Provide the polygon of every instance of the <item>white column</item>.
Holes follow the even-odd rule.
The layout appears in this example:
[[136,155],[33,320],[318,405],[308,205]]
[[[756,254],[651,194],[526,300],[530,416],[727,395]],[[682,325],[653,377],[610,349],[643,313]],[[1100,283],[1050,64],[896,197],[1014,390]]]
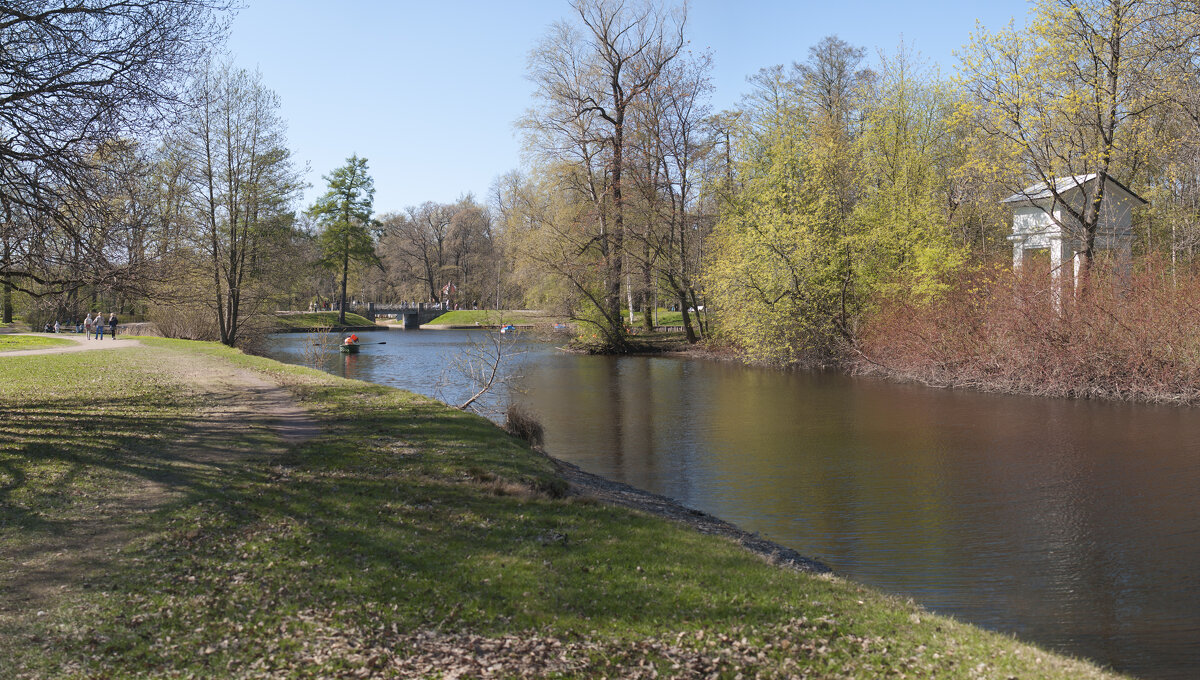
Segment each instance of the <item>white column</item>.
[[1051,238],[1050,243],[1051,273],[1051,299],[1055,310],[1062,310],[1062,299],[1066,278],[1064,274],[1064,267],[1069,266],[1070,248],[1063,238]]

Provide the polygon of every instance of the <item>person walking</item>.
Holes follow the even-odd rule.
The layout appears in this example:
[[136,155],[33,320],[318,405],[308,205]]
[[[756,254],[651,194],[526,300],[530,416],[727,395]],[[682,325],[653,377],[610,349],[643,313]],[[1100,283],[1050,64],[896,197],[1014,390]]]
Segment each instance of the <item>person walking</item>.
[[97,316],[94,322],[95,334],[95,338],[99,340],[103,340],[104,330],[104,321],[101,313],[97,313]]
[[115,340],[117,331],[118,320],[115,313],[111,313],[108,321],[110,328],[110,335],[111,339]]
[[93,325],[93,319],[91,313],[89,312],[86,317],[84,321],[84,327],[85,337],[88,341],[92,339]]

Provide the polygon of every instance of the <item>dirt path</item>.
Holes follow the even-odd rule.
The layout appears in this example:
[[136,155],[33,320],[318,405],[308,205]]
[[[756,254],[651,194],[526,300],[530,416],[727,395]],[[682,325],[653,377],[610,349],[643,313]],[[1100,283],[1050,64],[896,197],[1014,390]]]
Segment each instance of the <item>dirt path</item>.
[[[154,351],[157,368],[178,381],[188,393],[198,397],[206,406],[187,422],[182,436],[154,458],[160,472],[135,477],[88,509],[86,518],[71,520],[66,530],[27,543],[5,557],[11,568],[0,576],[0,631],[15,618],[47,607],[57,600],[82,590],[118,563],[121,549],[137,538],[142,519],[161,506],[185,496],[188,490],[188,480],[219,477],[229,465],[260,462],[266,466],[273,457],[320,434],[319,426],[281,386],[217,358],[147,348],[135,340],[79,341],[79,345],[35,351],[3,353],[7,356],[119,348],[135,351]],[[130,454],[133,464],[147,457],[145,452]]]

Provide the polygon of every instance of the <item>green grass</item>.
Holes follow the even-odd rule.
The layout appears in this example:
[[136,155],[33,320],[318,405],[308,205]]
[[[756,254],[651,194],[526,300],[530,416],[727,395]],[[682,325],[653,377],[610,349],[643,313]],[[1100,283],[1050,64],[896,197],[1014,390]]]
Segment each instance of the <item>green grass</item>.
[[477,324],[482,325],[497,325],[501,323],[524,324],[550,324],[563,320],[542,314],[517,311],[495,310],[456,310],[447,312],[430,322],[431,325],[457,325],[472,326]]
[[[284,330],[291,330],[338,326],[338,311],[331,312],[319,312],[284,315],[280,315],[276,317],[279,327]],[[371,326],[375,324],[364,317],[353,313],[346,313],[346,326]]]
[[[656,318],[656,325],[665,326],[682,326],[683,322],[683,314],[679,311],[669,311],[664,308],[659,308]],[[697,323],[699,314],[692,311],[689,315],[694,327]],[[641,324],[641,316],[639,313],[636,318],[638,323]]]
[[8,335],[0,335],[0,352],[41,349],[59,346],[66,346],[76,344],[71,340],[46,336]]
[[[657,317],[656,324],[663,326],[679,326],[683,324],[682,312],[673,312],[665,310],[659,310]],[[693,324],[694,322],[694,314],[693,316]]]
[[[20,566],[12,556],[108,507],[115,492],[148,478],[167,484],[175,494],[162,510],[134,519],[139,537],[91,588],[72,590],[53,606],[0,619],[0,677],[439,677],[460,666],[447,649],[500,666],[496,676],[512,677],[527,665],[554,677],[648,677],[651,667],[662,675],[785,676],[807,673],[822,677],[1108,677],[1095,669],[947,619],[841,579],[800,574],[771,566],[730,543],[649,516],[560,496],[564,486],[549,461],[477,417],[412,394],[252,357],[212,344],[146,338],[147,350],[9,359],[0,392],[0,575]],[[287,386],[324,427],[321,437],[268,458],[248,456],[207,468],[176,458],[174,444],[189,433],[189,419],[211,404],[166,369],[192,353],[258,372]],[[271,448],[272,435],[249,427],[236,433],[239,446]]]

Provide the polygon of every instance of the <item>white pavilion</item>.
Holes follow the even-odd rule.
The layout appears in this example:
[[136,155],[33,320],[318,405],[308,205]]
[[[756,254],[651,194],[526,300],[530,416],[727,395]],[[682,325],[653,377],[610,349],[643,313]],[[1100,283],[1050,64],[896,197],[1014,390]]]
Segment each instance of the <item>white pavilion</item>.
[[[1001,203],[1013,204],[1013,227],[1008,239],[1013,245],[1013,267],[1018,270],[1023,265],[1029,251],[1049,249],[1055,296],[1065,283],[1062,272],[1067,263],[1073,261],[1073,284],[1080,274],[1083,231],[1082,225],[1064,207],[1064,203],[1080,214],[1095,192],[1097,174],[1086,174],[1058,178],[1031,186],[1005,199]],[[1130,267],[1132,239],[1132,213],[1135,207],[1149,203],[1113,178],[1108,176],[1101,205],[1094,246],[1096,250],[1113,251],[1120,276],[1127,275]]]

